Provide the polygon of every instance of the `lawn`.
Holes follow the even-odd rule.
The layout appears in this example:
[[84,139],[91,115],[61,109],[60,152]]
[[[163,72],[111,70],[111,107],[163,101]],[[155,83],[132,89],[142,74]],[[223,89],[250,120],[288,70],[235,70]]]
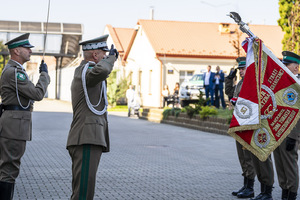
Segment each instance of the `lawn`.
[[117,105],[117,106],[110,108],[108,108],[108,111],[111,112],[128,112],[128,109],[127,105]]

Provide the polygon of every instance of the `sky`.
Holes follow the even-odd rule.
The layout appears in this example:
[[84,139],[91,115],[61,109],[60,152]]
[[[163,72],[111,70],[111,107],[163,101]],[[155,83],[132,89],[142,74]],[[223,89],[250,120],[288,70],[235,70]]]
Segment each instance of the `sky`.
[[[201,22],[216,22],[235,23],[227,14],[232,11],[238,12],[244,22],[254,24],[276,25],[279,18],[279,9],[278,0],[202,0],[124,0],[57,0],[50,0],[50,7],[49,22],[72,23],[76,23],[83,24],[83,41],[97,37],[103,34],[104,29],[107,24],[120,28],[134,28],[139,19],[150,19],[150,8],[154,8],[154,20],[184,21]],[[0,0],[1,9],[0,14],[0,20],[40,22],[46,22],[47,18],[48,4],[49,0]]]

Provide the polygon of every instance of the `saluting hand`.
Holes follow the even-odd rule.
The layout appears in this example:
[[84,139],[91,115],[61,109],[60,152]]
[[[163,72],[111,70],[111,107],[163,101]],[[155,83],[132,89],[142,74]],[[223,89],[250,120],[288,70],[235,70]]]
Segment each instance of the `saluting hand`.
[[116,58],[117,61],[119,53],[117,50],[118,49],[115,49],[113,44],[112,43],[111,48],[109,52],[109,55],[114,55]]
[[237,70],[236,68],[235,70],[230,72],[230,73],[227,77],[228,79],[232,79],[236,76]]

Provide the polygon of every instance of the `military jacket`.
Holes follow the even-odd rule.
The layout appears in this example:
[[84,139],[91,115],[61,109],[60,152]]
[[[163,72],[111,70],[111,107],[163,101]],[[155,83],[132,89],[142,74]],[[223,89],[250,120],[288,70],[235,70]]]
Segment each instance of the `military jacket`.
[[300,120],[298,120],[297,124],[295,126],[288,136],[286,136],[296,140],[300,141]]
[[235,87],[234,93],[233,94],[233,98],[238,98],[239,94],[240,93],[243,82],[244,79],[241,79]]
[[234,91],[235,87],[233,84],[233,79],[228,79],[226,76],[225,81],[225,94],[232,98],[233,96]]
[[233,86],[233,79],[231,79],[225,78],[225,94],[229,96],[233,96],[231,97],[237,98],[239,95],[242,85],[244,79],[241,79],[238,83],[237,85]]
[[[14,105],[19,106],[19,102],[17,96],[17,90],[19,98],[21,104],[26,107],[30,100],[30,106],[33,106],[33,102],[42,100],[47,90],[50,80],[48,73],[44,72],[40,73],[39,79],[36,85],[35,85],[30,81],[26,72],[18,63],[12,60],[9,60],[2,73],[0,80],[0,93],[2,100],[2,105]],[[2,115],[0,119],[0,137],[4,137],[10,139],[23,140],[30,141],[32,137],[31,111],[5,110]]]
[[[86,102],[84,91],[82,83],[82,72],[84,68],[88,61],[83,60],[80,65],[80,66],[75,69],[74,76],[71,86],[71,91],[73,114],[73,119],[69,133],[67,143],[67,147],[74,145],[79,145],[88,144],[99,145],[103,147],[103,152],[109,152],[109,137],[107,117],[107,113],[101,115],[97,115],[90,111]],[[113,64],[115,61],[115,56],[110,56],[105,59],[102,59],[99,63],[95,64],[89,63],[89,67],[86,73],[86,82],[87,92],[90,100],[93,105],[97,105],[100,98],[100,94],[102,83],[108,76],[111,72],[113,68]],[[95,109],[99,111],[103,109],[105,104],[104,99],[103,95],[100,103]]]

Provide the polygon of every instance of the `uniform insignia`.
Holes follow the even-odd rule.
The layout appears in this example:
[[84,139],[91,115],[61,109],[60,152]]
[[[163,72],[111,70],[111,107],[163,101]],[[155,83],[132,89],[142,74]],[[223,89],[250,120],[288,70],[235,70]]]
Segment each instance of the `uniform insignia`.
[[254,137],[254,141],[257,146],[261,148],[263,148],[267,147],[270,142],[270,134],[268,132],[266,128],[260,128],[255,131]]
[[298,98],[298,93],[292,88],[288,88],[288,90],[287,88],[283,94],[283,99],[284,103],[285,103],[291,106],[295,104],[297,102]]
[[27,78],[25,74],[21,72],[17,72],[17,79],[23,81],[27,79],[25,78]]

